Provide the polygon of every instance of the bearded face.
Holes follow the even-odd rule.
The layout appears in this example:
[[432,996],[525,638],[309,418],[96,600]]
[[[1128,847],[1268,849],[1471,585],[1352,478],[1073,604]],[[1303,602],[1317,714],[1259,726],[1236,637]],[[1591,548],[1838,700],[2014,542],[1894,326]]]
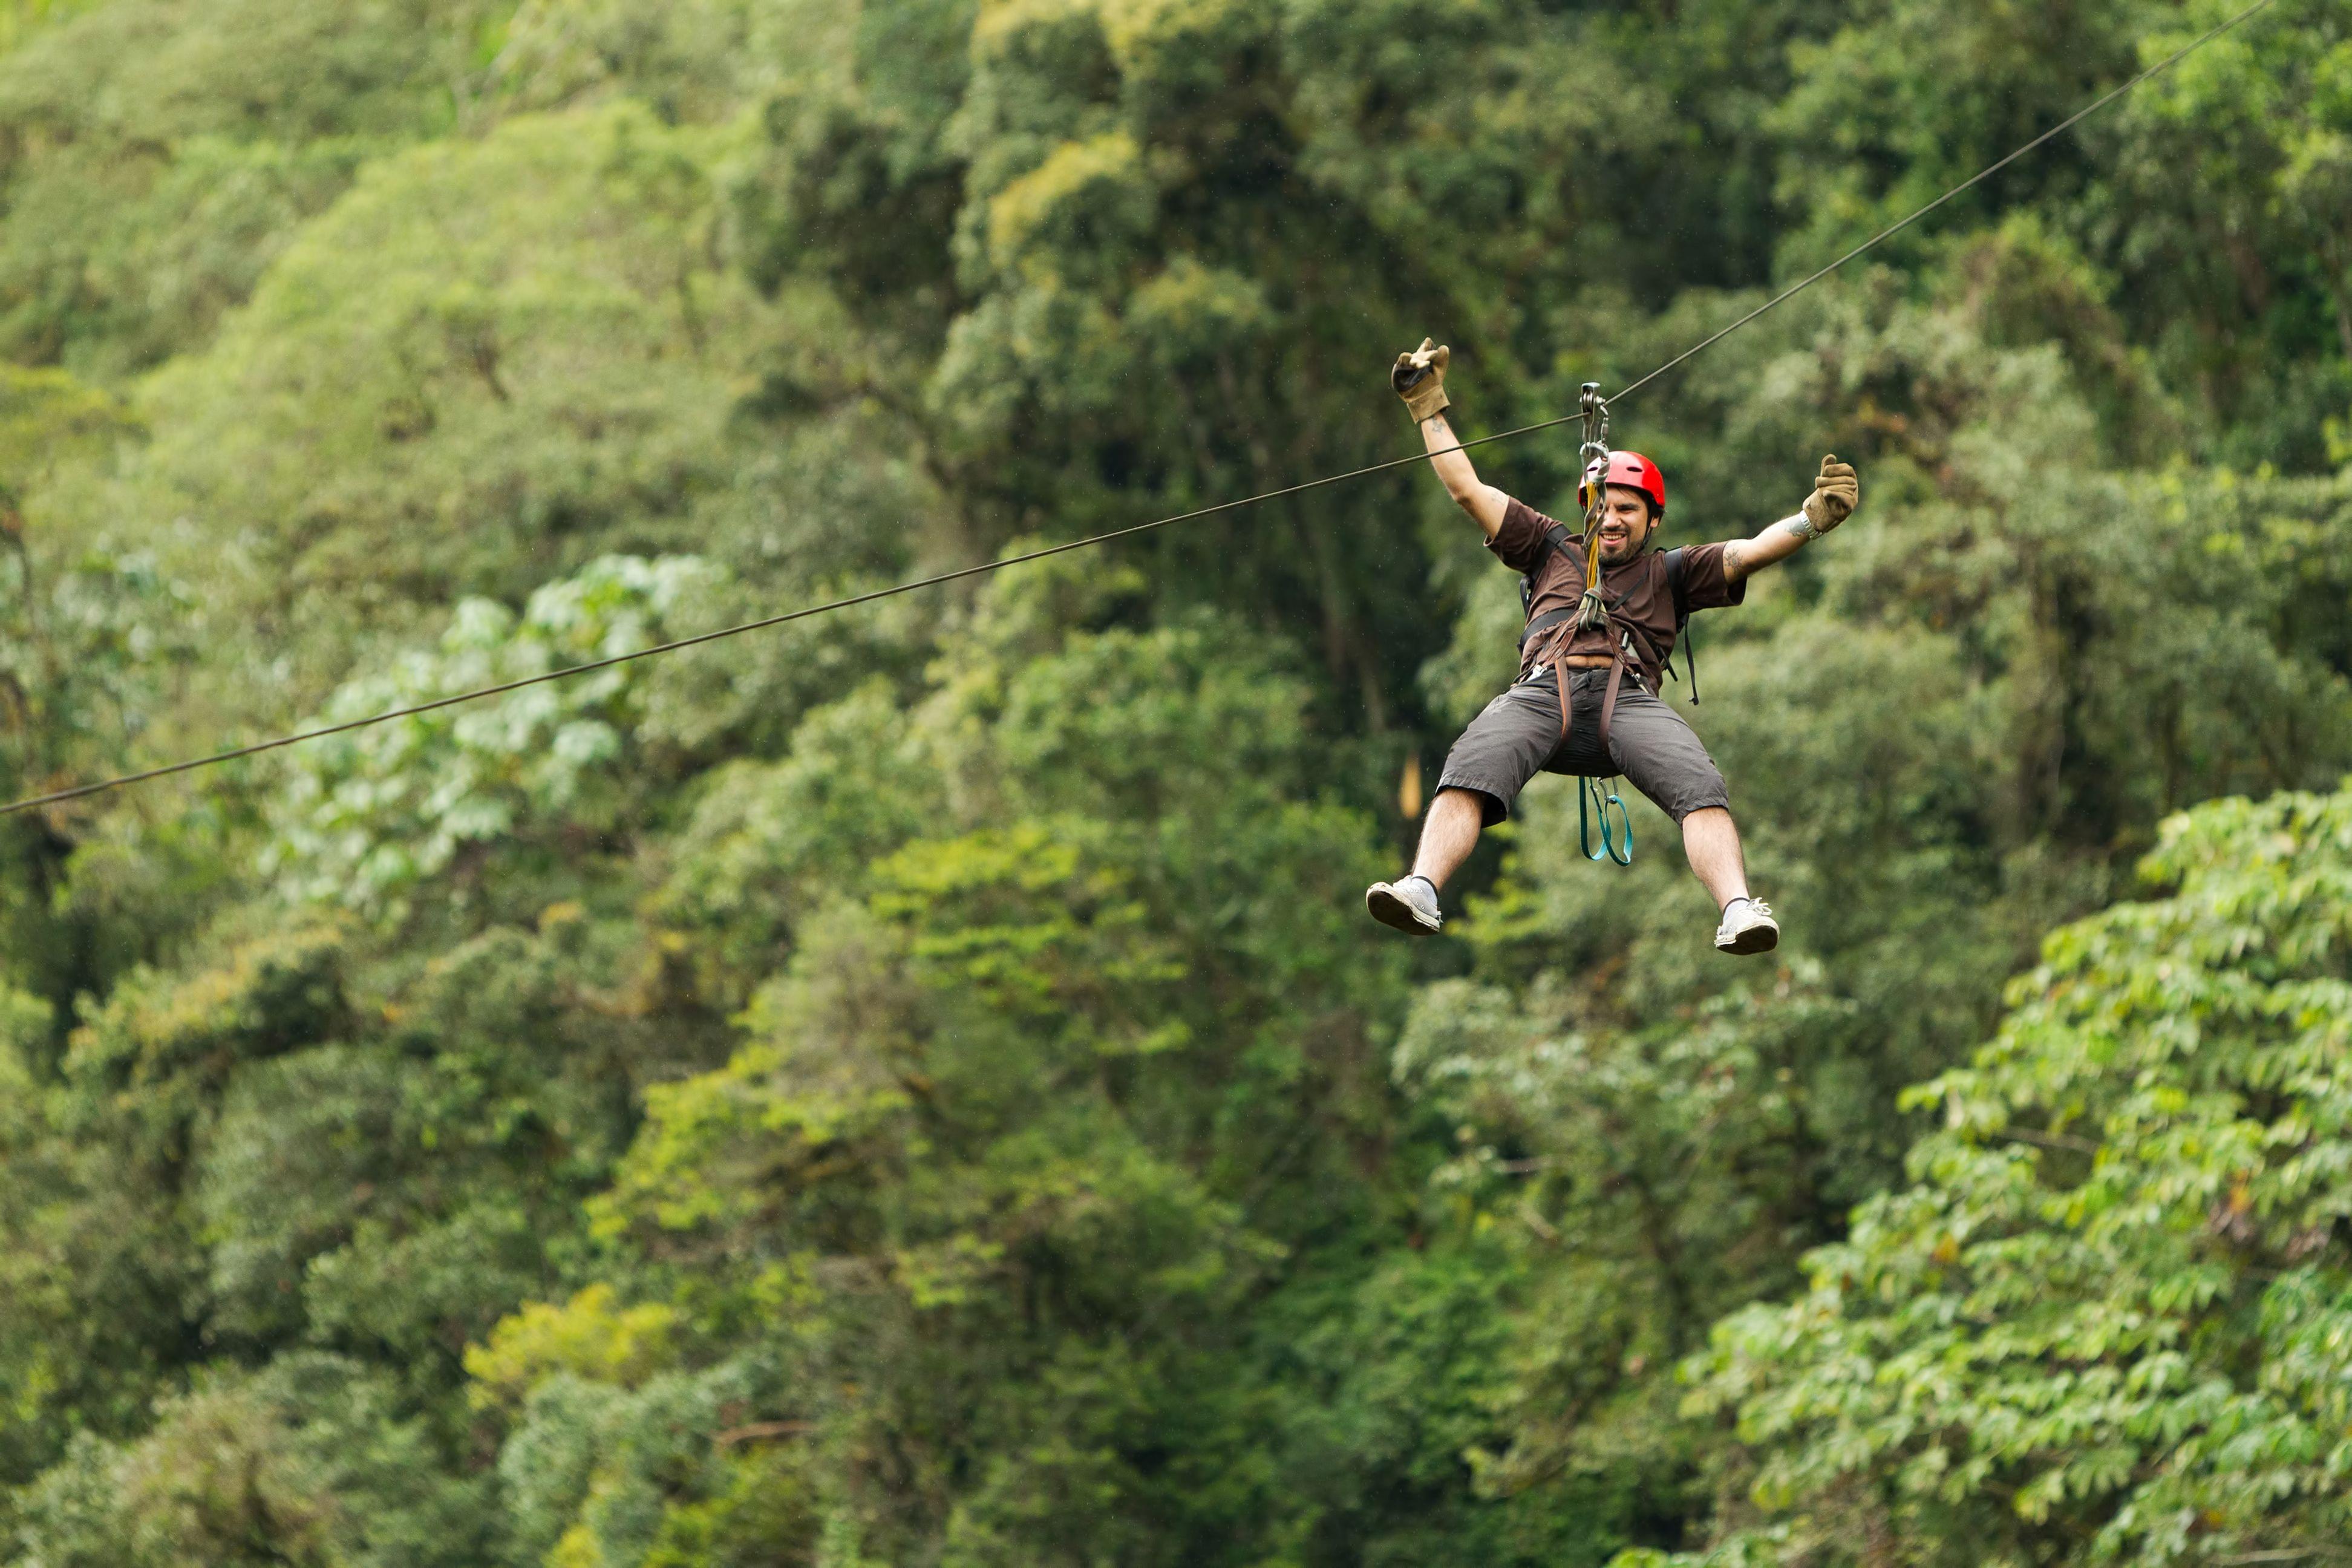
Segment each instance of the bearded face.
[[1603,514],[1600,522],[1596,542],[1602,565],[1613,566],[1637,557],[1647,542],[1654,526],[1648,499],[1642,491],[1626,486],[1612,485],[1605,487]]

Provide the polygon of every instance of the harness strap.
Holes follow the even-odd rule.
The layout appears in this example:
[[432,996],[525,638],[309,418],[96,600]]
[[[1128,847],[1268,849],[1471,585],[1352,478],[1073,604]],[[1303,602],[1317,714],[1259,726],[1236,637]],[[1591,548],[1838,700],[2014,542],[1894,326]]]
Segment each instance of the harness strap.
[[1560,706],[1561,721],[1559,745],[1565,745],[1570,736],[1572,720],[1572,706],[1568,680],[1568,668],[1565,661],[1565,649],[1574,628],[1564,620],[1554,628],[1539,658],[1549,661],[1552,667]]
[[[1564,645],[1570,640],[1572,628],[1564,624],[1555,631],[1538,661],[1550,661],[1562,715],[1559,743],[1565,745],[1572,731],[1572,701],[1569,685],[1570,668],[1564,658]],[[1613,710],[1627,666],[1622,641],[1613,648],[1599,724],[1599,741],[1603,755],[1607,755]],[[1633,625],[1612,614],[1612,623],[1621,630]]]
[[1622,647],[1612,658],[1600,718],[1599,739],[1602,755],[1608,757],[1611,723],[1625,667]]
[[[1580,780],[1580,843],[1588,858],[1597,862],[1605,859],[1630,867],[1633,852],[1633,837],[1626,807],[1613,788],[1603,791],[1591,778]],[[1539,658],[1550,660],[1561,717],[1559,746],[1565,747],[1572,732],[1573,707],[1564,649],[1574,635],[1573,612],[1567,612],[1556,626],[1548,628],[1550,634]],[[1612,717],[1626,666],[1622,639],[1615,647],[1600,718],[1599,738],[1602,756],[1607,757]],[[1586,821],[1588,796],[1600,812],[1601,847],[1597,853],[1592,847]],[[1612,613],[1612,630],[1633,626]],[[1610,809],[1613,805],[1618,817],[1612,833]]]
[[[1531,626],[1522,638],[1523,647],[1528,638],[1548,631],[1550,635],[1536,661],[1551,663],[1561,710],[1560,744],[1567,742],[1572,728],[1572,706],[1568,682],[1570,668],[1565,660],[1566,647],[1572,641],[1577,611],[1571,609],[1550,613]],[[1635,624],[1612,608],[1611,612],[1611,629],[1618,634],[1612,645],[1610,673],[1600,720],[1599,740],[1606,755],[1613,710],[1627,665],[1625,651],[1628,637],[1636,638],[1643,650],[1648,648],[1648,639]]]
[[1519,646],[1523,650],[1533,638],[1574,618],[1577,613],[1574,606],[1554,609],[1529,621],[1518,640]]

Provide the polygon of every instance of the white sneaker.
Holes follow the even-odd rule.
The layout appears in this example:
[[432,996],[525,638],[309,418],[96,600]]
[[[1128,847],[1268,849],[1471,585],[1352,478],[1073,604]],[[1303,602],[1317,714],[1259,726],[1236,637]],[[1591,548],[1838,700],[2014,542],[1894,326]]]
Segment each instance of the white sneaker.
[[1378,882],[1367,890],[1366,906],[1372,917],[1382,923],[1412,935],[1435,934],[1443,923],[1435,889],[1427,879],[1415,875],[1403,878],[1395,883]]
[[1768,905],[1752,898],[1735,899],[1725,910],[1714,942],[1717,950],[1728,953],[1741,955],[1769,952],[1777,946],[1780,931]]

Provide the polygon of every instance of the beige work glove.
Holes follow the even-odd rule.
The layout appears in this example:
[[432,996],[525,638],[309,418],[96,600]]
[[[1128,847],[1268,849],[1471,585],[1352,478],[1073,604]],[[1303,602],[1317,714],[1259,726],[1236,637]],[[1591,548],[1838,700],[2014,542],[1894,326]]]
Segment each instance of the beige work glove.
[[1433,341],[1425,337],[1418,350],[1399,355],[1391,371],[1391,387],[1405,403],[1416,425],[1451,406],[1444,387],[1444,376],[1451,354],[1448,346],[1433,346]]
[[1833,531],[1850,517],[1859,503],[1858,476],[1853,465],[1839,462],[1832,455],[1824,457],[1815,488],[1803,503],[1803,512],[1819,534]]

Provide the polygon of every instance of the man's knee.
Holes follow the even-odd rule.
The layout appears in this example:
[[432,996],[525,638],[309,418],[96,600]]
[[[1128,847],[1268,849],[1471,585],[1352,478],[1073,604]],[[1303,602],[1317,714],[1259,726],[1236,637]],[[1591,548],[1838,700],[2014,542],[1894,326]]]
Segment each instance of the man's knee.
[[1465,818],[1475,829],[1505,819],[1508,811],[1503,801],[1493,794],[1467,785],[1442,785],[1433,799],[1430,812],[1433,816],[1442,812],[1448,816]]
[[1612,759],[1633,784],[1679,825],[1697,813],[1713,810],[1727,813],[1729,797],[1724,778],[1702,742],[1684,721],[1664,705],[1653,700],[1621,716],[1616,735],[1612,738]]
[[1684,812],[1678,819],[1679,825],[1686,831],[1737,831],[1728,805],[1708,805],[1691,808]]
[[1717,773],[1711,781],[1685,781],[1680,788],[1668,791],[1667,798],[1658,803],[1678,825],[1688,829],[1696,820],[1702,831],[1719,822],[1724,829],[1730,829],[1732,821],[1728,806],[1728,793]]
[[1724,778],[1705,750],[1694,743],[1664,749],[1625,768],[1627,777],[1677,825],[1685,825],[1695,817],[1712,816],[1729,822],[1729,795]]

